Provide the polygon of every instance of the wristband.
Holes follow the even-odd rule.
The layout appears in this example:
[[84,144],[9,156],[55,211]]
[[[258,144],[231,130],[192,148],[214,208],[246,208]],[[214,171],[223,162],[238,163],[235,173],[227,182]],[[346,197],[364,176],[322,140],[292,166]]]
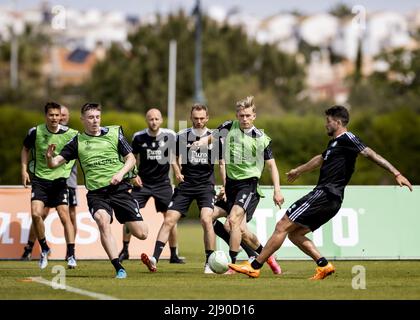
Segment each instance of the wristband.
[[396,178],[402,174],[400,173],[398,173],[394,175],[395,177]]

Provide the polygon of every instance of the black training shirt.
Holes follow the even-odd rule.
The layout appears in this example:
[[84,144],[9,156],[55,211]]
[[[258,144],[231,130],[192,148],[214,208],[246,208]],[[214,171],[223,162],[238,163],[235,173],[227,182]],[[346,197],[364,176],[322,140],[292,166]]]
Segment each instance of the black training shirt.
[[170,164],[175,161],[174,157],[176,148],[176,135],[174,131],[162,128],[156,137],[149,135],[148,129],[136,132],[133,137],[132,143],[133,153],[139,155],[140,164],[139,165],[139,175],[143,183],[152,184],[169,181],[169,176]]
[[318,189],[322,188],[338,196],[343,199],[345,186],[347,185],[354,171],[356,158],[360,152],[366,148],[364,144],[360,139],[350,132],[346,132],[335,138],[329,141],[327,148],[322,154],[323,159],[323,163],[320,170],[320,176],[316,188]]

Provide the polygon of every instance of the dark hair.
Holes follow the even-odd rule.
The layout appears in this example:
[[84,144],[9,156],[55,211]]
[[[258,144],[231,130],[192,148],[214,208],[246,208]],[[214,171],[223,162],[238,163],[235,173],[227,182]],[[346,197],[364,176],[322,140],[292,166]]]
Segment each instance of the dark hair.
[[346,126],[348,123],[350,119],[349,113],[347,109],[344,107],[339,105],[335,105],[326,110],[325,113],[326,116],[330,116],[336,119],[340,119],[342,122],[343,126]]
[[54,102],[50,101],[52,102],[47,102],[45,106],[44,105],[44,110],[45,114],[47,114],[49,109],[61,109],[61,105],[55,102]]
[[101,105],[97,103],[86,103],[82,106],[81,111],[82,116],[85,112],[86,112],[90,110],[96,110],[101,111]]
[[191,115],[193,111],[197,110],[199,111],[203,110],[207,113],[205,114],[208,115],[208,107],[206,105],[198,103],[196,103],[192,106],[191,111]]

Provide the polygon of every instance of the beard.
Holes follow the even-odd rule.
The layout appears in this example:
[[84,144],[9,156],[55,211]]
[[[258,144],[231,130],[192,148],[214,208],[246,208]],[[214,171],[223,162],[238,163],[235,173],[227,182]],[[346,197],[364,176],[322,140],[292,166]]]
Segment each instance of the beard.
[[329,136],[333,136],[334,134],[334,130],[330,129],[327,129],[327,135]]

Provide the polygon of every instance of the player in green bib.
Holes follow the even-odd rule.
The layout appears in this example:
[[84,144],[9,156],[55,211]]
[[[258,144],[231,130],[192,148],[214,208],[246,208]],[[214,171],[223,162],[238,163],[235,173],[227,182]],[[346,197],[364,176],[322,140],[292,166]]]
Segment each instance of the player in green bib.
[[31,152],[34,161],[31,200],[31,211],[32,219],[36,234],[42,250],[41,251],[39,265],[42,270],[48,266],[48,255],[50,250],[45,238],[45,228],[43,218],[46,207],[55,208],[63,225],[67,245],[68,265],[69,268],[75,268],[77,265],[74,255],[74,250],[75,236],[73,226],[69,216],[68,197],[68,192],[66,180],[70,175],[74,160],[59,168],[50,169],[45,158],[45,153],[49,144],[56,144],[56,150],[61,151],[65,144],[78,134],[76,130],[60,125],[61,113],[61,106],[54,102],[48,102],[44,107],[46,123],[37,126],[30,129],[24,141],[21,153],[21,164],[22,182],[25,189],[30,181],[28,170],[28,162]]
[[[66,181],[68,191],[68,195],[69,213],[74,232],[75,239],[77,234],[77,229],[76,208],[78,203],[77,198],[77,166],[75,162],[74,164],[69,177]],[[30,261],[32,257],[32,250],[37,238],[33,224],[31,222],[31,225],[27,245],[24,247],[24,251],[22,255],[21,260],[26,261]],[[61,105],[61,115],[60,124],[67,127],[70,117],[69,110],[65,105]],[[50,207],[45,207],[43,218],[41,219],[45,220],[49,213]],[[70,256],[68,250],[64,261],[67,261]],[[74,249],[73,253],[74,259],[75,257]]]
[[[280,188],[279,174],[271,148],[271,139],[253,125],[256,115],[256,108],[252,96],[236,103],[236,112],[237,120],[225,122],[214,131],[211,137],[203,139],[195,143],[197,147],[217,138],[222,145],[223,160],[226,167],[226,182],[224,187],[226,195],[226,201],[218,201],[215,205],[217,213],[223,212],[227,215],[228,226],[230,234],[229,245],[229,254],[234,264],[240,247],[243,232],[249,241],[248,245],[254,244],[254,248],[257,253],[261,252],[263,247],[259,242],[256,236],[246,228],[246,222],[251,220],[260,199],[260,193],[258,183],[265,166],[269,168],[274,189],[273,202],[277,205],[281,205],[284,201]],[[272,255],[268,261],[274,272],[278,274],[282,271]]]
[[85,131],[73,138],[61,151],[58,155],[54,156],[57,147],[53,144],[49,145],[46,155],[49,168],[56,168],[78,158],[84,175],[85,185],[88,190],[87,199],[89,209],[98,226],[101,237],[101,243],[116,271],[116,278],[121,279],[127,277],[127,273],[119,261],[116,242],[111,232],[110,224],[113,220],[113,212],[121,224],[125,224],[133,235],[141,240],[147,239],[148,229],[142,217],[137,203],[130,193],[132,187],[128,180],[132,177],[129,174],[136,164],[136,160],[132,152],[132,148],[125,138],[120,126],[101,127],[101,105],[93,103],[86,103],[81,110],[81,119]]

